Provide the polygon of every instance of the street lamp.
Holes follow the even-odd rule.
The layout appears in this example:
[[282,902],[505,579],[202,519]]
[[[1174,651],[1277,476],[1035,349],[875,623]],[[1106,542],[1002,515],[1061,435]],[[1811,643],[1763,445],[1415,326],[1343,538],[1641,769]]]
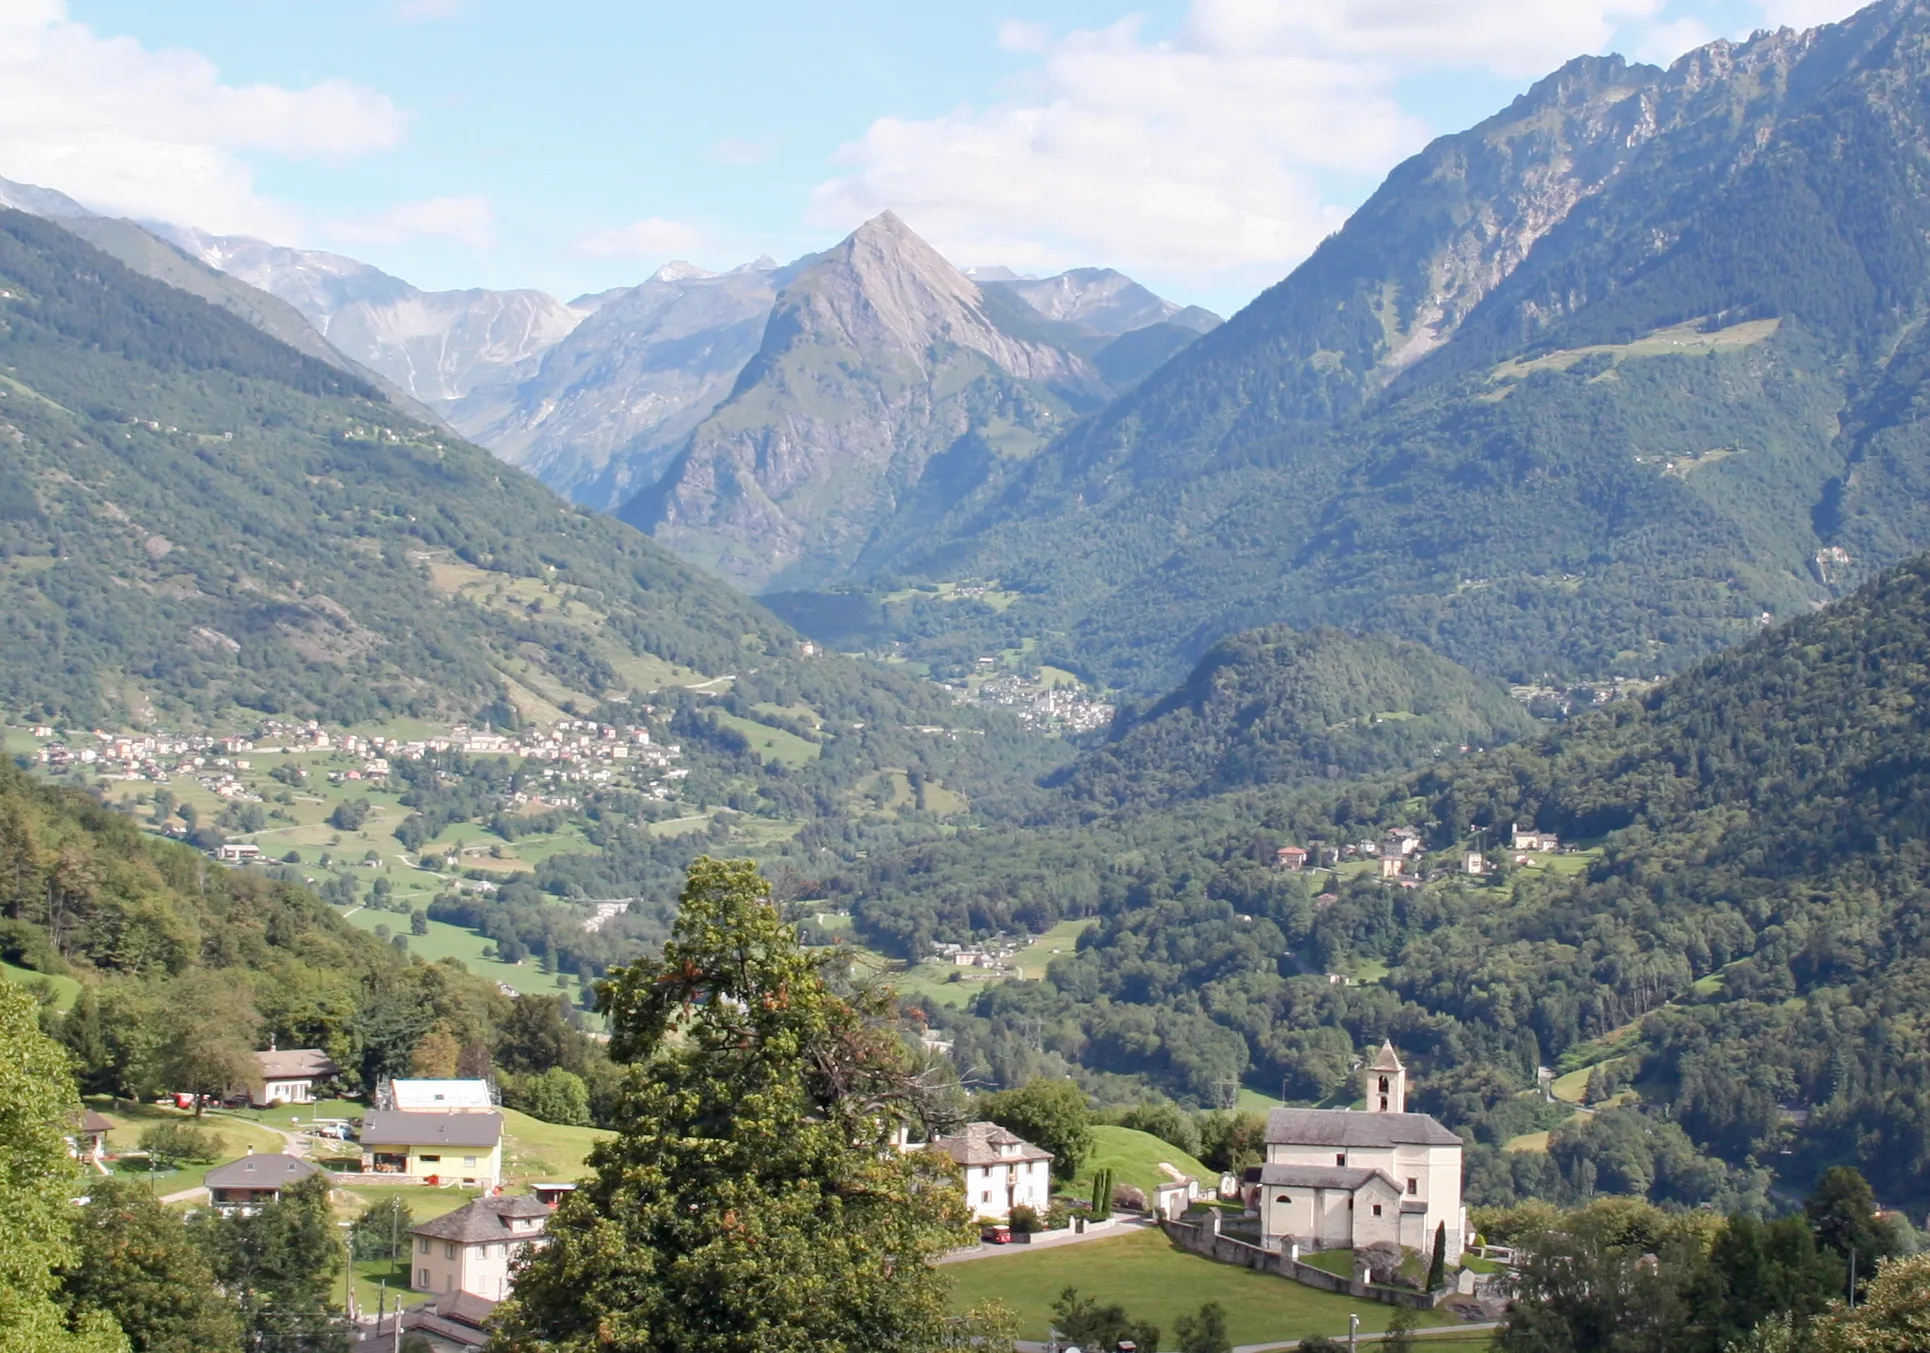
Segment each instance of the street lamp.
[[353,1322],[355,1317],[353,1251],[354,1239],[353,1222],[342,1222],[337,1224],[343,1229],[345,1257],[345,1311],[349,1320]]

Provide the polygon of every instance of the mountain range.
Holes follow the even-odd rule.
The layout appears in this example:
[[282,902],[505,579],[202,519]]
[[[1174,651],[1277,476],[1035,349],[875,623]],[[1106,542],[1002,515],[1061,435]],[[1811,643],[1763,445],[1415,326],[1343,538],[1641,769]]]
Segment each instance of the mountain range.
[[[1314,256],[1222,326],[1102,269],[1027,280],[993,267],[960,272],[889,214],[823,254],[717,274],[673,264],[638,286],[560,302],[536,292],[424,292],[351,260],[169,228],[166,267],[212,294],[216,274],[252,288],[219,301],[286,336],[292,305],[336,356],[584,503],[620,516],[795,619],[844,613],[821,592],[894,594],[908,581],[996,584],[1001,601],[912,607],[911,624],[869,634],[915,658],[1034,645],[1051,661],[1142,697],[1167,689],[1220,638],[1260,624],[1374,629],[1416,640],[1483,674],[1524,682],[1651,678],[1835,597],[1930,541],[1930,457],[1912,413],[1925,366],[1928,117],[1903,91],[1924,79],[1923,0],[1884,0],[1841,24],[1705,45],[1664,69],[1603,56],[1572,61],[1477,127],[1441,138],[1404,163]],[[134,260],[137,227],[86,216],[59,195],[13,188],[13,199]]]
[[1261,623],[1365,627],[1412,637],[1479,671],[1518,680],[1653,676],[1745,638],[1769,619],[1801,614],[1930,542],[1924,490],[1930,470],[1914,410],[1922,378],[1929,120],[1920,101],[1930,17],[1920,0],[1885,0],[1841,24],[1708,45],[1663,68],[1592,56],[1569,63],[1478,127],[1440,139],[1395,170],[1364,206],[1291,275],[1131,389],[1021,461],[999,463],[910,539],[864,556],[843,582],[992,579],[1020,600],[1004,608],[949,606],[878,640],[992,651],[1030,638],[1100,682],[1154,695],[1224,635]]

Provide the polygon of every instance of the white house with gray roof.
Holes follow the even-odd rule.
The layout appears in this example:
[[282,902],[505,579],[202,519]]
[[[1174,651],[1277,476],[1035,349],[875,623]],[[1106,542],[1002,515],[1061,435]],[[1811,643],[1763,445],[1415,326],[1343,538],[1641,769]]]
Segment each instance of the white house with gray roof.
[[1260,1172],[1260,1210],[1265,1243],[1278,1249],[1295,1242],[1304,1250],[1362,1247],[1393,1243],[1431,1255],[1436,1228],[1445,1227],[1447,1261],[1457,1261],[1465,1245],[1466,1219],[1462,1201],[1462,1140],[1429,1115],[1405,1112],[1406,1073],[1389,1041],[1363,1073],[1366,1111],[1284,1108],[1271,1111],[1266,1126],[1266,1158]]
[[455,1211],[414,1226],[408,1231],[413,1243],[411,1284],[415,1291],[446,1294],[464,1293],[495,1303],[509,1296],[514,1262],[530,1245],[541,1243],[551,1209],[533,1195],[482,1197]]
[[968,1124],[960,1134],[935,1138],[930,1147],[947,1152],[962,1170],[966,1199],[980,1220],[1007,1219],[1015,1206],[1024,1205],[1043,1215],[1051,1204],[1050,1167],[1053,1155],[992,1122],[976,1122]]

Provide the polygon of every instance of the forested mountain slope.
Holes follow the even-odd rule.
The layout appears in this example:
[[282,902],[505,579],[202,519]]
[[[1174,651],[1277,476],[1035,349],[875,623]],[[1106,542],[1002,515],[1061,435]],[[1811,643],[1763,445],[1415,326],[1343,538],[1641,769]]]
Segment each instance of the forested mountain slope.
[[1161,689],[1221,635],[1263,623],[1364,626],[1420,640],[1479,671],[1515,677],[1653,675],[1745,639],[1764,614],[1785,619],[1930,543],[1920,505],[1926,473],[1910,413],[1920,382],[1921,322],[1930,309],[1922,257],[1930,124],[1923,102],[1930,16],[1921,0],[1885,0],[1842,24],[1703,47],[1664,71],[1607,58],[1574,61],[1485,124],[1439,141],[1395,171],[1368,204],[1292,276],[1013,474],[983,488],[889,565],[941,577],[992,576],[1028,595],[998,623],[1032,632],[1096,674],[1147,692]]
[[223,1076],[241,1066],[236,1082],[246,1084],[246,1055],[257,1045],[323,1047],[361,1084],[406,1069],[412,1047],[438,1023],[486,1052],[513,1007],[492,984],[447,965],[425,965],[345,923],[313,893],[261,875],[214,865],[198,851],[143,834],[133,821],[72,790],[37,784],[9,764],[0,766],[0,958],[48,974],[79,978],[83,990],[68,1019],[50,1021],[74,1053],[86,1089],[142,1097],[164,1088],[222,1088]]
[[1145,808],[1174,797],[1199,797],[1251,786],[1277,785],[1411,767],[1472,745],[1494,745],[1529,733],[1534,723],[1504,689],[1413,643],[1328,630],[1304,634],[1280,626],[1234,635],[1211,648],[1183,686],[1146,708],[1121,711],[1105,745],[1082,756],[1062,777],[1066,794],[1092,807]]
[[[1925,1027],[1930,1005],[1930,560],[1917,559],[1821,612],[1780,627],[1655,689],[1576,718],[1545,737],[1398,777],[1233,793],[1155,813],[1120,812],[1085,824],[937,843],[852,873],[840,883],[873,933],[908,943],[1088,913],[1100,921],[1042,982],[992,987],[955,1023],[961,1054],[1007,1079],[1054,1068],[1142,1078],[1184,1097],[1207,1100],[1221,1077],[1315,1101],[1343,1086],[1353,1050],[1391,1036],[1419,1070],[1421,1102],[1473,1136],[1476,1199],[1631,1190],[1682,1203],[1756,1198],[1772,1175],[1798,1182],[1839,1160],[1870,1171],[1885,1198],[1914,1208],[1930,1200]],[[1552,1154],[1497,1151],[1512,1136],[1559,1123],[1528,1094],[1538,1065],[1605,1068],[1654,1112],[1582,1115],[1560,1129]],[[1395,825],[1419,828],[1431,852],[1399,887],[1369,875],[1296,875],[1267,866],[1279,843],[1372,840]],[[1492,850],[1488,877],[1460,876],[1459,859],[1475,838],[1504,843],[1514,823],[1556,831],[1591,850],[1579,857]],[[1321,973],[1386,972],[1342,986]]]
[[350,376],[281,345],[203,301],[136,275],[49,223],[12,212],[0,216],[0,634],[0,704],[16,715],[117,726],[133,711],[204,720],[236,708],[351,721],[409,713],[455,720],[544,702],[593,709],[609,697],[729,676],[747,703],[780,686],[838,726],[945,723],[951,707],[937,692],[831,655],[806,655],[796,635],[757,606],[615,521],[572,507],[480,450],[409,422]]

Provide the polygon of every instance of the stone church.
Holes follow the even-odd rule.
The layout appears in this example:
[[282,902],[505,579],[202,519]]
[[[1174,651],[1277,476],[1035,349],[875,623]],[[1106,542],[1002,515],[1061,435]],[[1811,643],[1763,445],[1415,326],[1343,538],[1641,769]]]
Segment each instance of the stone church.
[[1295,1243],[1303,1251],[1395,1244],[1431,1255],[1437,1226],[1445,1226],[1447,1261],[1454,1264],[1463,1252],[1467,1225],[1462,1199],[1462,1140],[1429,1115],[1406,1112],[1406,1072],[1389,1041],[1363,1072],[1365,1111],[1282,1108],[1271,1111],[1266,1125],[1266,1160],[1260,1171],[1260,1211],[1265,1244],[1282,1249]]

